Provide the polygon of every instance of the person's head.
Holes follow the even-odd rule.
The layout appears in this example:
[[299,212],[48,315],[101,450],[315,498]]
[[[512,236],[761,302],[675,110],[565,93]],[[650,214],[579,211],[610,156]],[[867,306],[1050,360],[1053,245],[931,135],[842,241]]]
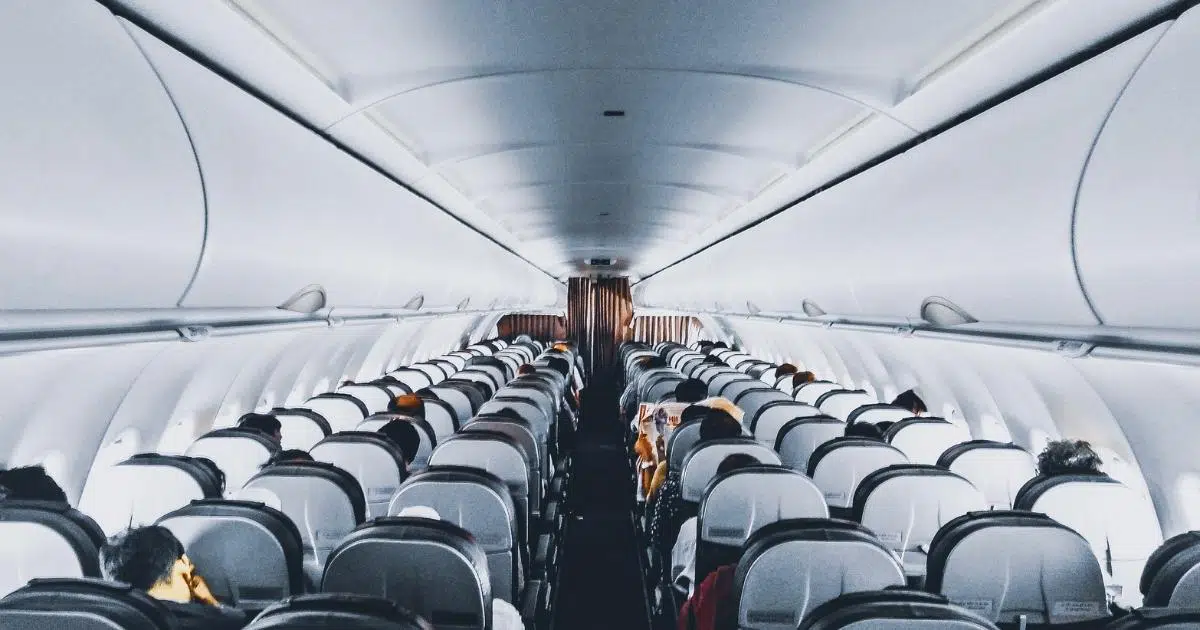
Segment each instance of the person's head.
[[707,394],[707,387],[704,382],[698,379],[690,378],[679,383],[676,387],[674,393],[676,401],[682,403],[694,403],[703,400]]
[[412,394],[406,394],[395,397],[389,402],[388,413],[402,414],[412,417],[424,419],[424,403],[420,396]]
[[286,449],[280,451],[272,456],[269,460],[263,467],[265,467],[281,463],[301,461],[314,461],[314,458],[306,451],[298,449]]
[[558,352],[566,353],[570,351],[570,346],[564,342],[556,342],[552,347],[552,349]]
[[130,529],[110,538],[100,551],[100,564],[105,579],[126,583],[159,599],[185,603],[191,600],[191,589],[188,580],[192,567],[179,540],[165,527],[155,525]]
[[703,360],[702,364],[717,365],[725,365],[725,363],[719,358],[713,355],[707,355]]
[[510,407],[504,407],[491,413],[494,415],[506,418],[519,421],[523,419],[521,415],[514,409]]
[[744,420],[744,411],[727,398],[718,396],[719,397],[713,397],[700,401],[700,405],[723,411],[730,415],[736,421],[740,423]]
[[217,482],[219,493],[224,493],[226,484],[226,479],[225,474],[215,462],[209,458],[205,457],[195,457],[194,460],[204,466],[210,471]]
[[845,432],[845,436],[850,437],[857,437],[875,439],[882,439],[883,435],[879,428],[874,424],[866,422],[856,422],[847,426]]
[[693,404],[685,408],[680,415],[680,425],[696,421],[702,421],[706,416],[709,409],[710,408],[699,405]]
[[546,359],[548,366],[561,374],[565,377],[569,376],[570,372],[570,363],[567,359],[556,356],[552,356]]
[[883,421],[875,424],[881,435],[885,435],[890,428],[892,426],[896,423],[892,421]]
[[743,453],[736,453],[728,456],[723,459],[718,466],[717,471],[717,476],[723,475],[729,472],[736,470],[753,466],[760,465],[761,461],[751,455]]
[[722,439],[734,438],[742,436],[742,429],[740,423],[724,410],[709,408],[701,421],[699,441],[705,442]]
[[775,368],[775,377],[778,379],[786,375],[792,375],[798,372],[798,367],[790,363],[784,363]]
[[403,452],[406,462],[411,465],[418,453],[421,441],[418,428],[412,423],[402,419],[394,419],[380,428],[378,432],[393,441]]
[[1101,474],[1102,460],[1088,442],[1080,440],[1069,440],[1065,439],[1049,442],[1038,457],[1038,474],[1047,476],[1077,474]]
[[42,466],[29,466],[0,471],[0,485],[6,489],[6,498],[14,500],[36,500],[45,501],[68,502],[65,493],[55,480],[48,475]]
[[257,430],[277,443],[282,441],[282,425],[280,421],[272,415],[256,413],[247,413],[240,418],[237,425],[242,428]]
[[920,397],[915,394],[914,390],[910,389],[901,393],[892,401],[892,405],[911,411],[914,415],[919,416],[927,412],[927,407],[924,401]]
[[814,373],[810,371],[796,372],[792,377],[792,388],[794,389],[804,384],[810,383],[815,381],[816,377]]
[[523,376],[536,374],[536,367],[531,364],[525,363],[520,366],[518,370],[518,375]]

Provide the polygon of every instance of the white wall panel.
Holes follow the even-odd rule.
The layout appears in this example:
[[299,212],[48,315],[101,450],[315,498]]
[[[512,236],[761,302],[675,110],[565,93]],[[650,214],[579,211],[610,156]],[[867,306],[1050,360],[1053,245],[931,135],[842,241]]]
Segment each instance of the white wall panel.
[[0,309],[174,307],[188,285],[199,257],[204,233],[204,206],[199,176],[186,133],[166,92],[139,50],[112,15],[99,4],[90,0],[18,1],[0,3],[0,75],[3,79],[3,96],[0,100]]
[[1200,85],[1200,10],[1192,9],[1171,27],[1134,77],[1117,104],[1097,144],[1084,179],[1077,208],[1076,247],[1082,282],[1105,325],[1200,328],[1200,222],[1196,221],[1200,205]]
[[920,303],[928,296],[946,297],[983,321],[1086,325],[1097,323],[1078,286],[1071,249],[1072,213],[1076,190],[1089,150],[1119,92],[1166,26],[1150,31],[795,207],[646,281],[640,290],[639,305],[679,308],[718,296],[725,309],[744,313],[747,299],[765,311],[800,312],[802,299],[810,298],[830,314],[870,316],[919,316]]

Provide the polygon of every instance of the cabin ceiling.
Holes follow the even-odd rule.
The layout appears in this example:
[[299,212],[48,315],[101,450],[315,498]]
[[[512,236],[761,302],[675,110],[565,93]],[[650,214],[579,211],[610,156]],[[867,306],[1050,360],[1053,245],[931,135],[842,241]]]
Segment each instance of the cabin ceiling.
[[[585,271],[584,259],[614,257],[617,270],[644,277],[705,244],[697,240],[776,183],[798,174],[815,154],[872,119],[883,119],[904,138],[919,134],[892,109],[923,86],[921,81],[1019,13],[1055,0],[621,0],[496,2],[489,0],[213,0],[235,10],[348,104],[339,116],[320,125],[332,135],[368,121],[455,190],[488,222],[479,228],[559,278]],[[119,0],[148,12],[165,11],[144,0]],[[624,117],[605,117],[605,110],[623,110]]]

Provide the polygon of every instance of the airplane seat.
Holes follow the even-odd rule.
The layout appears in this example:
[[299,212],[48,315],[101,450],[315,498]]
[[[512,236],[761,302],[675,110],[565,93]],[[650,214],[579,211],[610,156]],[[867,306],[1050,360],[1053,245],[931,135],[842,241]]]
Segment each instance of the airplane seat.
[[761,381],[755,378],[748,377],[744,377],[732,381],[724,385],[717,395],[728,399],[732,402],[739,398],[743,393],[763,388]]
[[[523,450],[529,457],[529,485],[540,498],[544,487],[549,478],[548,459],[544,453],[545,447],[539,443],[529,422],[523,418],[517,419],[494,415],[482,415],[475,418],[463,428],[462,433],[479,432],[493,432],[505,435],[521,446]],[[535,506],[535,512],[540,512],[540,505]]]
[[469,418],[476,413],[479,408],[492,397],[493,393],[489,383],[463,378],[457,376],[444,382],[440,385],[447,385],[467,395],[471,404],[471,410],[464,418]]
[[860,482],[873,472],[894,464],[908,464],[909,460],[900,449],[881,441],[865,438],[843,436],[830,439],[816,448],[808,460],[807,474],[822,491],[833,517],[850,517],[856,490]]
[[371,414],[369,409],[358,399],[348,394],[330,393],[324,393],[310,398],[301,407],[310,410],[319,414],[327,420],[333,433],[341,431],[350,430]]
[[279,445],[258,430],[230,427],[210,431],[197,438],[185,451],[186,456],[198,458],[202,457],[213,461],[225,475],[226,496],[230,495],[244,484],[281,449]]
[[840,420],[831,416],[821,414],[813,408],[805,406],[801,409],[797,409],[801,415],[788,418],[790,409],[781,407],[778,413],[769,409],[759,426],[762,430],[761,436],[764,441],[771,436],[774,425],[782,421],[775,434],[773,446],[784,465],[795,470],[807,473],[809,461],[817,448],[829,441],[844,436],[846,424]]
[[664,398],[670,395],[673,396],[676,387],[685,380],[682,376],[668,376],[652,379],[645,390],[645,394],[639,398],[641,402],[657,403],[663,401]]
[[505,408],[510,408],[529,422],[535,432],[536,436],[540,442],[546,443],[550,434],[554,418],[550,417],[530,399],[522,396],[506,395],[495,397],[484,404],[475,415],[488,415],[495,414]]
[[248,625],[244,630],[434,630],[428,621],[384,598],[340,593],[318,593],[292,597],[273,605],[265,610]]
[[478,431],[458,434],[439,445],[430,460],[430,466],[460,466],[478,469],[493,474],[505,483],[517,509],[517,520],[520,540],[524,543],[536,542],[535,531],[531,525],[532,503],[536,500],[529,485],[529,458],[520,445],[506,435],[489,431]]
[[221,498],[222,493],[216,477],[206,466],[190,457],[147,453],[136,455],[106,470],[95,472],[88,489],[95,489],[85,494],[79,509],[94,519],[108,537],[131,527],[150,524],[162,516],[195,500],[210,498]]
[[1140,577],[1149,557],[1163,542],[1160,524],[1150,499],[1106,475],[1076,475],[1038,476],[1026,483],[1018,493],[1013,509],[1043,513],[1080,533],[1091,545],[1094,553],[1105,573],[1109,590],[1117,604],[1129,608],[1140,607],[1142,598],[1139,591]]
[[926,574],[926,557],[931,542],[941,527],[960,515],[985,509],[986,502],[981,492],[963,477],[936,466],[917,464],[894,464],[878,470],[864,477],[854,492],[852,518],[876,534],[880,541],[897,553],[908,576],[918,578]]
[[829,417],[814,407],[788,399],[781,401],[772,401],[761,407],[755,416],[749,418],[748,426],[755,437],[765,444],[774,447],[784,426],[789,422],[798,418]]
[[486,556],[493,595],[517,605],[529,565],[526,546],[520,538],[515,504],[504,482],[496,476],[481,470],[457,466],[438,466],[412,476],[403,484],[389,504],[388,516],[397,516],[406,508],[425,506],[437,511],[441,519],[460,527],[471,534]]
[[411,364],[409,367],[425,374],[431,384],[437,384],[445,380],[449,377],[447,370],[437,365],[425,362]]
[[910,410],[885,403],[875,403],[860,406],[849,413],[846,419],[847,424],[852,424],[856,422],[865,422],[873,424],[878,424],[882,422],[889,422],[896,423],[903,420],[916,417]]
[[937,465],[963,476],[983,493],[990,507],[994,509],[1011,509],[1018,491],[1026,482],[1037,475],[1035,457],[1019,445],[985,440],[973,440],[950,447],[939,457]]
[[368,383],[370,384],[382,387],[387,390],[389,396],[393,399],[398,396],[414,393],[411,388],[390,375],[385,375]]
[[310,454],[316,461],[331,464],[352,475],[358,482],[367,503],[367,519],[386,515],[389,501],[409,473],[404,455],[399,446],[382,434],[376,432],[354,431],[337,433],[323,440],[311,449]]
[[533,400],[548,414],[555,413],[559,407],[559,397],[554,383],[548,379],[543,379],[536,375],[528,375],[518,377],[505,386],[504,391],[516,396],[523,396]]
[[1200,626],[1200,609],[1192,608],[1148,608],[1133,610],[1129,615],[1117,619],[1104,626],[1104,630],[1194,630]]
[[105,542],[105,534],[98,524],[85,514],[60,501],[1,500],[0,506],[0,553],[0,598],[18,589],[32,579],[55,577],[102,577],[97,554]]
[[467,372],[479,372],[488,375],[493,385],[493,390],[498,390],[504,386],[511,379],[501,361],[498,365],[490,363],[484,363],[481,361],[490,360],[490,357],[486,359],[478,357],[468,362]]
[[416,455],[408,468],[413,469],[420,469],[428,466],[428,459],[439,440],[434,429],[427,420],[403,414],[379,413],[366,418],[351,431],[341,433],[377,433],[382,428],[394,420],[400,420],[412,424],[417,428],[420,441]]
[[224,602],[237,601],[239,607],[249,610],[261,610],[281,599],[304,592],[303,545],[300,532],[293,520],[277,509],[257,502],[214,499],[195,501],[162,517],[157,524],[169,529],[183,545],[189,558],[199,567],[207,579],[214,570],[221,572],[232,590],[224,593],[219,583],[210,579],[209,584],[218,600]]
[[1149,607],[1200,608],[1200,532],[1190,531],[1175,536],[1165,541],[1148,559],[1139,582],[1139,589],[1144,597],[1144,604]]
[[1019,624],[1022,616],[1033,627],[1095,627],[1097,621],[1108,617],[1104,577],[1087,541],[1069,527],[1043,514],[1011,510],[995,510],[968,513],[951,521],[941,528],[930,544],[925,590],[941,593],[958,605],[971,610],[1005,627]]
[[878,403],[875,398],[863,390],[836,390],[822,395],[817,401],[816,406],[825,414],[845,420],[856,410],[864,406]]
[[367,409],[369,413],[386,412],[395,395],[386,386],[367,383],[355,383],[342,386],[336,389],[335,393],[350,395],[361,402]]
[[92,578],[44,578],[33,580],[27,585],[0,599],[0,626],[8,630],[43,630],[50,627],[59,630],[175,630],[176,626],[173,614],[160,602],[143,591],[124,584]]
[[[697,530],[693,584],[699,584],[707,575],[720,566],[738,562],[745,542],[757,531],[768,524],[781,520],[800,518],[828,518],[828,510],[821,492],[805,475],[796,471],[776,466],[753,466],[732,471],[713,479],[704,492],[697,514]],[[672,567],[672,575],[677,575],[681,567]]]
[[786,403],[797,404],[788,396],[784,393],[771,387],[765,387],[760,385],[740,392],[735,398],[731,399],[735,406],[743,410],[746,423],[753,432],[755,428],[757,419],[764,408],[773,403]]
[[469,366],[469,367],[455,374],[455,380],[471,382],[477,383],[485,389],[485,399],[493,396],[498,389],[504,385],[492,372]]
[[321,591],[327,593],[347,593],[385,598],[427,619],[439,630],[490,630],[492,596],[486,556],[470,534],[458,526],[439,520],[405,517],[384,517],[365,524],[353,531],[330,555],[321,583]]
[[884,434],[884,440],[904,452],[911,462],[934,465],[946,450],[956,445],[972,439],[968,429],[936,417],[911,417],[894,423]]
[[788,519],[766,525],[748,539],[735,573],[734,597],[738,604],[738,628],[761,630],[795,630],[808,611],[845,593],[877,590],[906,584],[903,571],[896,556],[868,530],[857,524],[833,519]]
[[818,399],[828,392],[844,390],[843,386],[835,382],[823,380],[820,380],[802,384],[796,387],[793,393],[793,397],[796,401],[813,406],[815,406]]
[[280,421],[282,438],[281,443],[281,449],[296,449],[306,451],[322,439],[331,434],[332,430],[327,420],[318,413],[308,409],[300,408],[276,408],[271,410],[270,414]]
[[247,500],[260,500],[286,514],[301,532],[305,574],[312,584],[318,583],[328,556],[343,538],[358,525],[366,520],[366,500],[359,483],[351,474],[331,464],[324,462],[295,461],[279,463],[267,467],[250,479],[236,498]]
[[469,393],[458,387],[452,382],[448,382],[432,387],[428,390],[450,406],[453,410],[456,423],[455,427],[459,427],[472,417],[476,406]]
[[423,404],[425,420],[432,429],[436,439],[440,440],[448,437],[458,430],[461,424],[455,408],[448,402],[438,399],[423,398]]
[[806,615],[797,630],[909,630],[915,628],[955,630],[998,630],[996,625],[980,615],[952,604],[944,596],[906,589],[883,589],[885,590],[847,593],[821,605]]
[[414,392],[434,385],[433,380],[424,372],[417,369],[407,367],[403,367],[390,371],[387,376],[402,384]]
[[773,450],[750,438],[744,437],[708,441],[694,448],[684,460],[680,472],[681,497],[687,511],[694,515],[710,482],[715,478],[717,469],[723,460],[731,454],[745,454],[755,457],[763,465],[781,465],[779,457]]
[[723,392],[728,386],[739,382],[746,383],[747,387],[756,385],[755,380],[732,368],[726,368],[726,370],[716,374],[708,381],[708,388],[709,396],[713,397],[724,396]]

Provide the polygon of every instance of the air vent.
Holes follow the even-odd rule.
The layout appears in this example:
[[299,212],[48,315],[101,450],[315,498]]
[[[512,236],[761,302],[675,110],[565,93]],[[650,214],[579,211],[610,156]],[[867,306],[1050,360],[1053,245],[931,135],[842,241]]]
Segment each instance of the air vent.
[[614,260],[610,258],[593,258],[587,260],[587,265],[595,267],[610,267],[614,264]]
[[826,312],[813,302],[806,299],[802,303],[802,309],[805,314],[810,317],[820,317],[826,315]]
[[938,326],[954,326],[964,324],[975,323],[979,321],[963,309],[943,297],[930,296],[923,301],[920,308],[920,315],[925,321]]
[[606,110],[602,113],[604,117],[614,118],[625,117],[626,113],[624,110]]

